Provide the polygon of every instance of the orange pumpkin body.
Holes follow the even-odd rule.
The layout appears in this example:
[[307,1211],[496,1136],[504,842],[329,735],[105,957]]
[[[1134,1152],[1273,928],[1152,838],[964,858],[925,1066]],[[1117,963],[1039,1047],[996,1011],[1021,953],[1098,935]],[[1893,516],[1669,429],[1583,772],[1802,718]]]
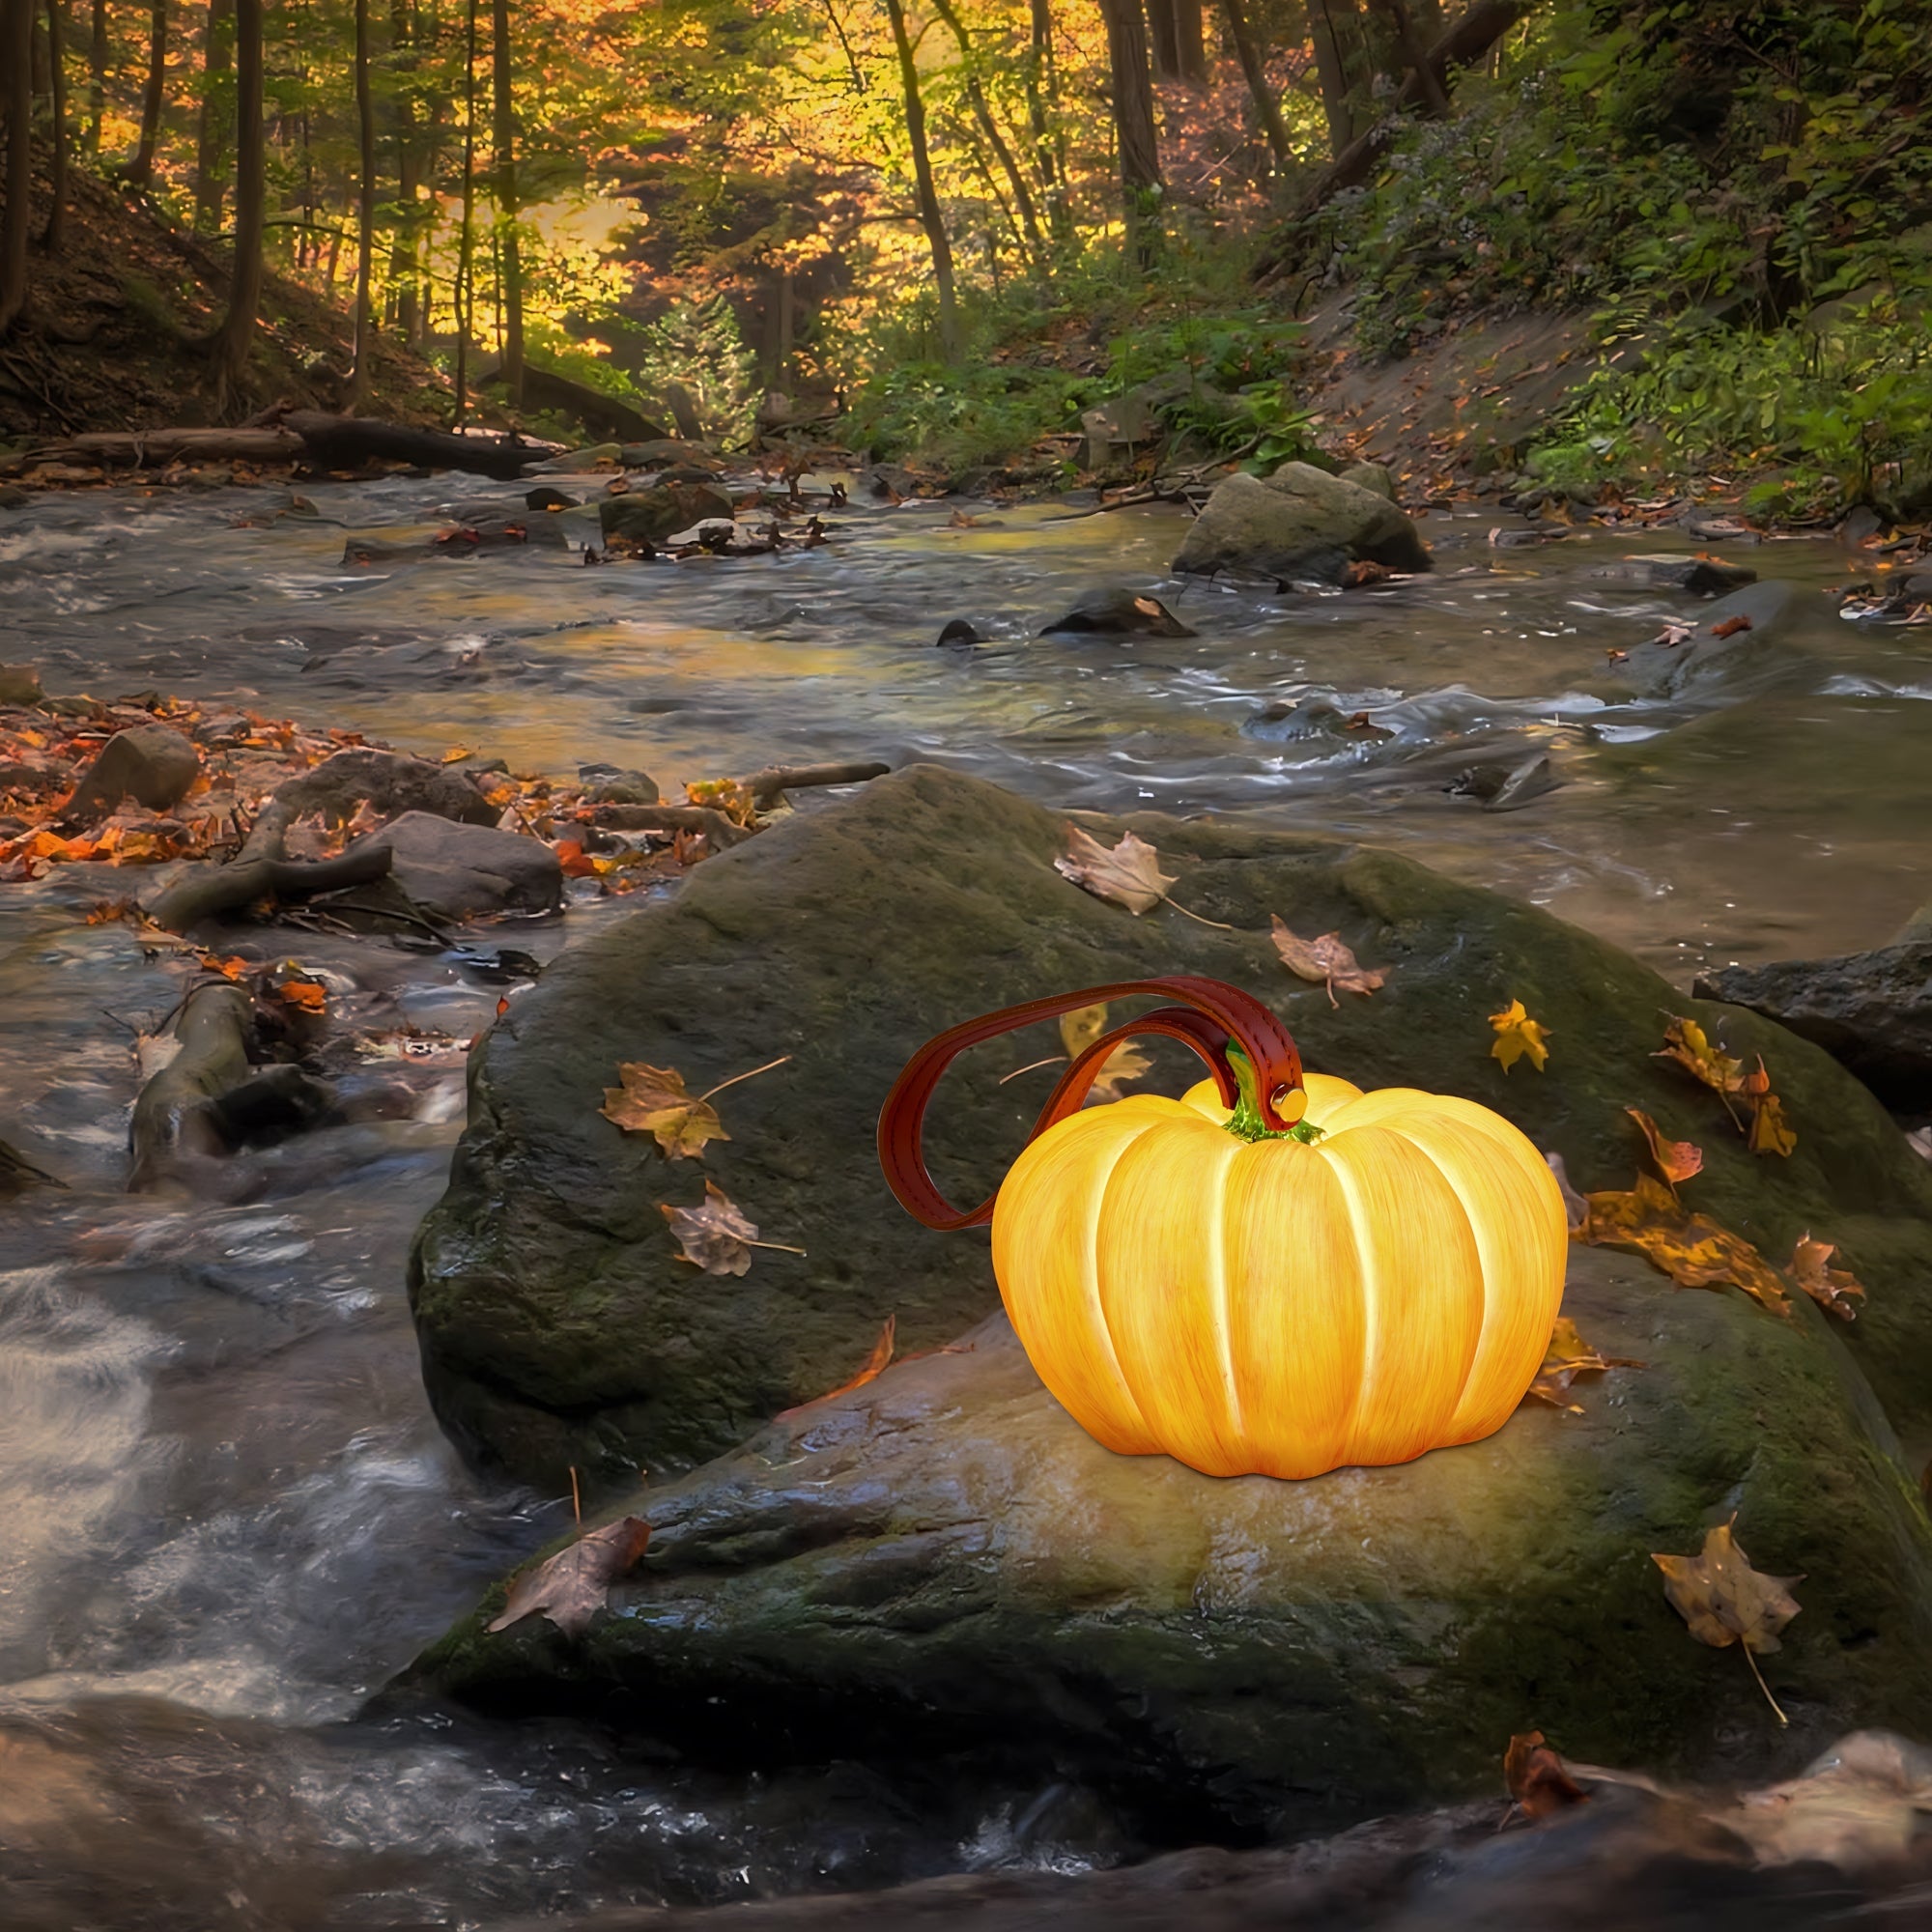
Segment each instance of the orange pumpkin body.
[[1209,1474],[1311,1477],[1341,1465],[1393,1463],[1494,1433],[1520,1400],[1542,1363],[1561,1299],[1567,1249],[1566,1215],[1553,1176],[1527,1138],[1500,1117],[1470,1101],[1398,1088],[1365,1094],[1342,1079],[1307,1075],[1308,1120],[1325,1131],[1318,1141],[1236,1138],[1211,1081],[1177,1100],[1140,1095],[1078,1112],[1048,1128],[1023,1151],[1001,1187],[992,1220],[995,1274],[1014,1327],[1041,1379],[1079,1422],[1104,1445],[1126,1454],[1166,1453]]

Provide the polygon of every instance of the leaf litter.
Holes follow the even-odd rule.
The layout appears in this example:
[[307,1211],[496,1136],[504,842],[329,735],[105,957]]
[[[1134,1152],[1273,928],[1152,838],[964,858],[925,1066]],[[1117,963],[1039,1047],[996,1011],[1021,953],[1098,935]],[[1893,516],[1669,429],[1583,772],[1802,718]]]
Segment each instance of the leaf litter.
[[608,1602],[610,1589],[631,1570],[645,1552],[651,1533],[649,1523],[630,1515],[584,1535],[519,1575],[511,1585],[503,1611],[485,1628],[496,1634],[530,1616],[542,1613],[565,1635],[581,1635]]
[[1788,1721],[1770,1690],[1757,1664],[1756,1655],[1781,1649],[1778,1634],[1803,1608],[1789,1592],[1804,1577],[1776,1577],[1755,1570],[1734,1539],[1735,1513],[1728,1520],[1708,1530],[1701,1552],[1695,1557],[1652,1552],[1652,1561],[1663,1572],[1665,1595],[1698,1640],[1717,1649],[1741,1644],[1759,1686],[1781,1726]]

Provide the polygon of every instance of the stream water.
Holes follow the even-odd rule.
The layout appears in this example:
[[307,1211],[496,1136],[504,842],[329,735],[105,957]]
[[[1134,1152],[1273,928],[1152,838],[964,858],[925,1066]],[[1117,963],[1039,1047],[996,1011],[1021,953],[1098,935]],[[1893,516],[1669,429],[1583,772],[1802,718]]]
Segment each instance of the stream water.
[[[1830,590],[1872,572],[1825,539],[1730,548],[1728,555],[1800,587],[1789,627],[1693,704],[1641,705],[1618,690],[1607,653],[1647,638],[1683,600],[1613,588],[1590,573],[1628,553],[1685,549],[1676,533],[1595,533],[1535,548],[1492,545],[1494,515],[1437,513],[1425,524],[1440,567],[1430,581],[1341,597],[1267,594],[1166,580],[1181,513],[1159,507],[1069,519],[1065,507],[905,506],[837,513],[829,546],[763,558],[587,568],[573,550],[342,566],[346,537],[428,535],[465,506],[516,506],[516,493],[444,479],[311,488],[316,513],[247,526],[287,498],[273,490],[43,497],[0,524],[0,657],[38,665],[50,691],[166,691],[237,701],[437,753],[456,744],[553,772],[594,760],[649,771],[661,784],[816,757],[934,758],[1066,806],[1238,811],[1382,843],[1544,904],[1622,943],[1684,984],[1699,966],[1880,944],[1932,893],[1922,799],[1932,723],[1932,631],[1842,622]],[[407,1087],[408,1116],[303,1144],[224,1203],[122,1193],[136,1033],[152,1029],[179,995],[180,965],[145,956],[128,926],[84,923],[102,875],[74,866],[35,886],[0,886],[0,1133],[71,1184],[0,1205],[0,1922],[11,1928],[452,1927],[618,1899],[699,1902],[1011,1862],[1067,1862],[1064,1835],[1094,1840],[1077,1793],[1025,1790],[991,1811],[885,1788],[850,1766],[746,1781],[632,1758],[588,1732],[361,1713],[368,1695],[501,1571],[563,1525],[568,1502],[491,1486],[461,1467],[427,1414],[403,1294],[403,1256],[462,1127],[459,1056],[380,1070]],[[358,1025],[410,1021],[464,1037],[487,1023],[500,991],[455,958],[300,938]],[[1200,635],[1119,640],[1034,633],[1098,583],[1156,589]],[[1444,790],[1461,768],[1548,752],[1562,787],[1496,815]],[[1263,706],[1312,696],[1393,733],[1272,737],[1251,725]],[[623,910],[587,902],[513,943],[548,954]],[[966,615],[994,639],[967,651],[933,646],[943,621]]]

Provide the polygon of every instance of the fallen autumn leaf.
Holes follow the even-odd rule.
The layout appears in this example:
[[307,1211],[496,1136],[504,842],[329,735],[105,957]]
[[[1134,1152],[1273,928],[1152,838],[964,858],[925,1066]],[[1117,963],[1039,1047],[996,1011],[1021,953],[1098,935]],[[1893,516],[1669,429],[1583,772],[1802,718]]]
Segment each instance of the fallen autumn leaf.
[[757,1239],[758,1229],[713,1180],[705,1179],[705,1200],[696,1208],[676,1208],[667,1204],[658,1204],[681,1248],[679,1257],[710,1274],[741,1276],[748,1272],[753,1248],[764,1248],[803,1255],[803,1248]]
[[1755,1653],[1777,1651],[1781,1646],[1777,1633],[1802,1610],[1789,1589],[1804,1577],[1776,1577],[1756,1571],[1734,1539],[1735,1517],[1707,1532],[1701,1552],[1695,1558],[1652,1552],[1652,1561],[1663,1572],[1666,1597],[1700,1641],[1719,1649],[1742,1642],[1752,1672],[1781,1725],[1788,1721],[1770,1691],[1755,1660]]
[[1513,999],[1504,1010],[1489,1015],[1489,1021],[1497,1036],[1491,1048],[1491,1057],[1497,1061],[1506,1073],[1519,1059],[1526,1056],[1539,1073],[1547,1065],[1548,1030],[1528,1015],[1520,999]]
[[486,1627],[491,1634],[498,1633],[531,1615],[541,1613],[566,1635],[580,1635],[607,1604],[610,1587],[631,1570],[646,1550],[651,1527],[639,1517],[628,1516],[584,1535],[517,1577],[510,1589],[503,1611]]
[[1587,1244],[1633,1247],[1684,1288],[1702,1288],[1728,1284],[1740,1288],[1772,1312],[1789,1318],[1790,1306],[1783,1281],[1753,1245],[1701,1214],[1688,1210],[1663,1182],[1644,1174],[1630,1192],[1602,1192],[1588,1195],[1590,1215],[1576,1236]]
[[1336,987],[1366,996],[1383,985],[1391,968],[1362,968],[1351,950],[1333,931],[1307,941],[1298,937],[1278,915],[1273,915],[1271,939],[1284,964],[1298,977],[1313,983],[1324,984],[1332,1007],[1340,1007],[1335,995]]

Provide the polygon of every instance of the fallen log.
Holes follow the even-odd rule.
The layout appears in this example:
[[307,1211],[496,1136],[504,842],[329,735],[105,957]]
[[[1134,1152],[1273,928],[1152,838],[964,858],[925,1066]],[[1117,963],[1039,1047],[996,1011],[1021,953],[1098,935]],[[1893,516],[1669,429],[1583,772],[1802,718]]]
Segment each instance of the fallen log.
[[241,462],[265,465],[305,463],[324,469],[354,469],[384,461],[478,473],[500,481],[520,480],[526,469],[552,454],[557,446],[516,437],[475,437],[312,411],[290,411],[273,423],[228,429],[171,428],[143,432],[91,432],[12,456],[1,468],[14,472],[43,462],[90,465],[104,469],[153,469],[176,463]]
[[355,469],[375,461],[392,461],[433,469],[453,469],[507,481],[520,479],[526,467],[555,452],[556,444],[532,442],[517,436],[484,438],[383,422],[373,418],[333,415],[323,412],[288,411],[280,423],[302,440],[308,459],[324,469]]
[[184,1165],[228,1152],[228,1143],[218,1125],[214,1107],[223,1094],[246,1081],[251,1071],[247,1048],[253,1009],[248,995],[228,981],[210,981],[190,990],[171,1029],[180,1047],[173,1059],[146,1083],[135,1101],[131,1122],[129,1192],[156,1186]]
[[349,852],[334,858],[313,861],[292,861],[275,852],[241,856],[227,864],[198,867],[164,890],[145,908],[148,918],[171,931],[187,931],[199,923],[242,909],[262,899],[306,898],[325,892],[367,884],[387,875],[393,863],[390,850],[384,848]]
[[798,766],[773,766],[749,775],[740,781],[760,810],[777,803],[787,789],[863,782],[888,774],[892,767],[880,761],[845,761]]
[[300,460],[305,446],[301,439],[291,431],[275,428],[206,429],[176,428],[145,432],[92,432],[11,456],[2,467],[13,472],[45,461],[109,468],[160,468],[179,461],[194,463],[242,462],[275,465]]

